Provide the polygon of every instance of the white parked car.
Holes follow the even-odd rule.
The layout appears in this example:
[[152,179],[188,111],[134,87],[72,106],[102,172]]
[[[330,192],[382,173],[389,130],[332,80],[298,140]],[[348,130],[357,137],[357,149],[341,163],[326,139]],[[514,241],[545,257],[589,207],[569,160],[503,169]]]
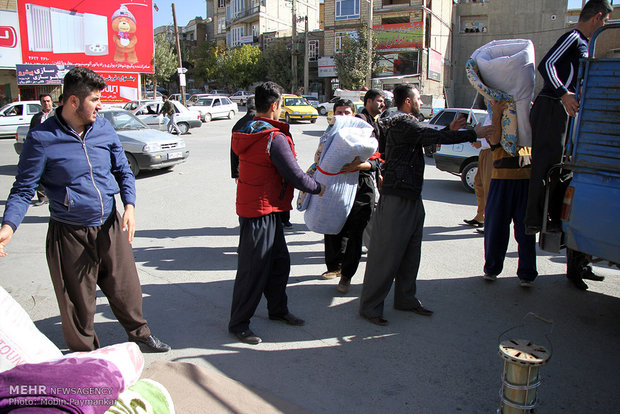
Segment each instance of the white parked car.
[[336,96],[326,102],[320,103],[319,103],[317,108],[316,108],[319,114],[324,116],[328,114],[329,111],[333,110],[333,106],[335,102],[342,98]]
[[[150,128],[165,131],[172,133],[173,128],[169,124],[167,120],[164,116],[159,114],[164,102],[160,101],[145,101],[141,102],[133,101],[125,104],[124,109],[131,111],[135,115]],[[202,125],[200,113],[190,110],[177,101],[171,101],[176,109],[176,122],[180,129],[182,134],[187,133],[190,128],[196,128]]]
[[29,126],[31,120],[34,115],[42,110],[42,108],[39,101],[32,100],[34,101],[19,101],[10,103],[0,108],[0,136],[15,136],[18,126]]
[[236,104],[244,106],[249,98],[254,96],[254,94],[250,92],[246,91],[240,90],[229,96],[230,100],[236,103]]
[[[478,166],[478,155],[481,149],[476,149],[469,143],[461,143],[459,144],[441,144],[432,149],[436,167],[440,170],[448,172],[461,177],[461,181],[466,189],[471,192],[474,192],[474,179]],[[468,121],[466,128],[473,128],[479,123],[484,123],[488,115],[487,111],[478,109],[458,108],[448,108],[442,110],[433,117],[430,121],[424,122],[422,124],[438,130],[445,128],[454,120],[456,116],[463,114]],[[425,151],[429,150],[425,147]]]
[[232,102],[229,97],[214,95],[210,95],[208,96],[199,98],[195,103],[190,106],[190,109],[200,112],[200,115],[203,122],[208,122],[215,118],[227,117],[228,119],[232,119],[238,111],[238,107],[236,103]]

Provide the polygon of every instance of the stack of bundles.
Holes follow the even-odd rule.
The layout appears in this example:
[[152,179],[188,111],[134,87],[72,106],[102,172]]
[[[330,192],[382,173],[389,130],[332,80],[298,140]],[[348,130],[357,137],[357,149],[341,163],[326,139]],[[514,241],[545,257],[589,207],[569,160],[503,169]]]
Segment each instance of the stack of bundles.
[[466,72],[469,80],[473,87],[488,100],[508,101],[508,107],[502,118],[502,132],[501,145],[506,152],[515,156],[521,147],[531,147],[531,129],[529,121],[529,114],[535,86],[535,55],[533,43],[526,39],[509,39],[505,40],[496,40],[488,43],[476,50],[466,64]]
[[361,119],[348,116],[336,116],[334,125],[328,133],[317,166],[317,170],[314,174],[315,179],[327,187],[323,196],[313,195],[304,200],[307,205],[304,217],[306,225],[310,230],[324,234],[338,234],[344,225],[354,203],[358,185],[359,173],[339,173],[344,164],[351,163],[356,157],[365,162],[377,149],[378,142],[372,135],[373,129],[370,125]]

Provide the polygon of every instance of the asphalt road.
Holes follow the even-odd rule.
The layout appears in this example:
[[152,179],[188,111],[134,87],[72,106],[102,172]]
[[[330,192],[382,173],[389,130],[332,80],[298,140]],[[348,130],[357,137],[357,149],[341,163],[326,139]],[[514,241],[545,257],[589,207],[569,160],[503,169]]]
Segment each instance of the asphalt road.
[[[162,360],[191,362],[216,371],[259,390],[266,391],[316,413],[491,413],[498,407],[503,360],[497,355],[498,336],[505,330],[519,324],[529,311],[553,320],[550,346],[543,335],[551,327],[528,317],[526,327],[509,333],[509,337],[530,339],[553,350],[550,362],[540,369],[544,380],[539,390],[540,404],[537,413],[616,413],[620,402],[616,379],[619,369],[620,271],[597,265],[596,272],[607,276],[604,282],[590,282],[590,290],[584,293],[571,287],[564,276],[565,256],[540,252],[538,260],[539,277],[531,290],[521,288],[515,275],[517,262],[516,244],[511,240],[503,273],[494,284],[482,280],[483,238],[461,222],[475,214],[475,195],[465,192],[458,177],[437,170],[428,158],[423,195],[427,213],[418,286],[420,300],[437,313],[429,318],[393,310],[391,293],[386,303],[387,327],[377,327],[360,318],[357,313],[365,262],[364,257],[347,296],[336,292],[337,280],[321,281],[319,276],[324,270],[322,236],[306,230],[301,212],[292,212],[293,230],[286,233],[292,264],[288,290],[290,310],[307,321],[304,327],[292,327],[268,320],[264,301],[252,321],[252,329],[265,340],[258,347],[239,343],[226,332],[235,271],[238,222],[234,209],[235,183],[230,177],[229,158],[230,130],[235,120],[214,120],[185,136],[191,152],[188,161],[170,171],[146,173],[137,178],[138,203],[136,213],[138,228],[133,246],[144,293],[144,312],[154,333],[174,348],[167,354],[147,354],[147,361]],[[63,350],[64,346],[57,307],[45,261],[44,245],[48,216],[47,207],[32,207],[0,262],[0,282],[28,312],[40,330]],[[292,128],[302,169],[308,167],[326,121],[322,116],[316,124],[294,124]],[[95,326],[103,346],[127,340],[124,331],[114,318],[104,297],[99,295]],[[0,205],[4,205],[19,161],[10,139],[0,140]]]

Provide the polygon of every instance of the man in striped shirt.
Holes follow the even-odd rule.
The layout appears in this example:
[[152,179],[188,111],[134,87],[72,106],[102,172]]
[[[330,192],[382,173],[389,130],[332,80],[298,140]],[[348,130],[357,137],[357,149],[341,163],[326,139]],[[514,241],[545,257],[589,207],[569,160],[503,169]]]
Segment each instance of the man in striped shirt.
[[[544,221],[548,220],[547,229],[553,231],[561,231],[560,215],[563,195],[565,187],[560,185],[559,170],[555,169],[550,176],[550,193],[548,217],[543,217],[545,194],[546,189],[544,184],[551,167],[561,162],[566,135],[569,116],[573,117],[579,109],[579,103],[576,96],[577,73],[580,59],[588,56],[588,40],[596,30],[604,25],[613,9],[607,0],[590,0],[585,5],[580,14],[579,20],[575,28],[561,36],[540,62],[538,69],[544,80],[544,86],[535,101],[531,111],[530,118],[532,129],[532,167],[525,220],[526,234],[535,234],[541,230]],[[592,273],[584,254],[567,249],[567,276],[579,289],[586,290],[588,286],[583,282],[583,278],[598,280],[602,279]]]

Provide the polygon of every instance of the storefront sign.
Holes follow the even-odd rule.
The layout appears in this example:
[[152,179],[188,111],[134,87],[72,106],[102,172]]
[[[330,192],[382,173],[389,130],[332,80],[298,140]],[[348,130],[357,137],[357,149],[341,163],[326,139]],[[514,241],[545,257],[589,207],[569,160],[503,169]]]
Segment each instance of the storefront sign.
[[32,64],[76,65],[88,67],[96,71],[133,72],[153,73],[153,33],[152,0],[112,0],[108,1],[92,0],[19,0],[18,9],[23,63]]
[[334,57],[330,56],[326,56],[318,58],[318,77],[337,77],[337,73],[336,68]]
[[434,50],[429,48],[427,77],[432,80],[441,81],[441,76],[443,65],[443,59],[442,55],[438,52]]
[[61,85],[67,72],[75,66],[73,65],[35,65],[20,64],[16,65],[17,85]]
[[139,73],[119,73],[99,72],[108,86],[101,92],[101,101],[104,103],[120,103],[127,102],[138,99],[139,83]]
[[13,69],[16,64],[22,64],[19,36],[19,21],[17,12],[14,11],[0,10],[0,68]]

